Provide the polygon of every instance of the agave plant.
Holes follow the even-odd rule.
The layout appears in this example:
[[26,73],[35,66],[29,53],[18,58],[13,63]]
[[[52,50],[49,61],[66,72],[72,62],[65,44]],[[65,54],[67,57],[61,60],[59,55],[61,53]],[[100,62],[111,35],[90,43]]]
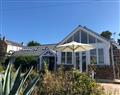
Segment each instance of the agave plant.
[[12,72],[11,74],[12,70],[12,65],[10,62],[5,72],[5,74],[3,78],[4,79],[0,79],[0,95],[22,95],[20,94],[25,95],[31,95],[32,92],[34,88],[36,83],[38,82],[39,78],[40,77],[36,77],[28,83],[28,84],[24,89],[24,85],[26,81],[26,80],[30,74],[33,68],[32,68],[26,72],[26,73],[22,75],[20,71],[21,67],[21,66],[19,67],[15,73],[15,74],[14,78]]

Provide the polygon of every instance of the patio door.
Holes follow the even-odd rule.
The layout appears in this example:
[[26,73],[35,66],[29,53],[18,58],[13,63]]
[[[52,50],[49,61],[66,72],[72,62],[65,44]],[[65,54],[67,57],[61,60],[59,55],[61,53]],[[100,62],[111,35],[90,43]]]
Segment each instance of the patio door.
[[55,64],[55,58],[56,57],[52,56],[50,57],[49,58],[49,67],[48,67],[50,71],[53,71],[55,67],[54,68]]
[[82,52],[82,72],[86,72],[86,52]]
[[76,69],[80,69],[80,56],[79,52],[76,52]]
[[43,56],[42,59],[42,68],[44,68],[44,65],[45,63],[48,64],[48,69],[51,71],[53,71],[55,67],[55,57],[53,56]]

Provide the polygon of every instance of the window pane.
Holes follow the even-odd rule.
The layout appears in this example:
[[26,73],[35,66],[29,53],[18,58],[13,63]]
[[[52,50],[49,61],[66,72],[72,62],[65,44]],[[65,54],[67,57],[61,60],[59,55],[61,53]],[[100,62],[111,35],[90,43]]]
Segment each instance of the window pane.
[[97,58],[96,53],[96,49],[94,49],[90,51],[90,63],[93,64],[97,64]]
[[98,53],[99,55],[103,55],[104,51],[103,53],[103,48],[99,49],[98,48]]
[[72,64],[72,52],[66,52],[67,54],[67,64]]
[[67,43],[72,42],[73,41],[73,37],[70,37],[67,41]]
[[86,52],[84,50],[82,53],[82,56],[86,56]]
[[82,52],[82,71],[85,72],[86,70],[86,52]]
[[95,56],[96,54],[96,49],[92,49],[94,50],[90,50],[90,54]]
[[81,43],[87,43],[87,33],[83,31],[81,31]]
[[79,42],[80,42],[79,37],[79,31],[75,33],[74,36],[74,41]]
[[98,56],[99,64],[104,64],[104,52],[102,48],[100,49],[98,49]]
[[101,43],[103,42],[98,39],[97,40],[97,43]]
[[96,43],[96,38],[90,35],[89,36],[89,43]]
[[62,52],[61,55],[61,61],[63,65],[65,62],[65,52]]
[[76,52],[76,68],[79,69],[80,67],[80,63],[79,52]]

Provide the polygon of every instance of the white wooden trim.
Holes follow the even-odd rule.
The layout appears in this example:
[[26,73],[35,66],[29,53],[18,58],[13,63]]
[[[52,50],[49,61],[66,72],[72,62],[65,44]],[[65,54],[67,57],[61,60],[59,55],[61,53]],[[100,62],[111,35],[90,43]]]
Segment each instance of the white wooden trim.
[[79,55],[80,57],[80,70],[82,73],[82,53],[81,51]]
[[86,72],[88,72],[88,64],[90,63],[89,56],[90,58],[89,52],[90,51],[86,51]]
[[60,45],[64,43],[66,41],[72,36],[76,33],[75,32],[79,31],[80,29],[79,25],[78,27],[69,34],[67,35],[69,36],[65,36],[67,37],[63,39],[58,45]]
[[80,33],[81,31],[81,30],[88,33],[89,34],[98,39],[107,44],[110,44],[110,42],[95,34],[90,31],[89,31],[83,27],[80,26],[78,27],[70,34],[62,41],[59,43],[59,45],[64,43],[66,41],[72,36],[74,36],[75,33],[79,31]]
[[39,64],[40,68],[39,66],[40,70],[42,69],[41,65],[42,67],[42,59],[40,55],[39,60]]
[[[97,64],[99,64],[99,59],[98,56],[99,58],[98,53],[98,46],[96,49],[97,60]],[[96,44],[98,44],[97,38],[96,40]]]
[[80,32],[79,31],[80,36],[79,39],[81,44],[81,30],[79,30]]
[[48,49],[44,51],[40,56],[52,56],[52,55],[43,55],[47,52],[50,51],[53,55],[54,56],[56,56],[56,53],[51,50],[52,49]]

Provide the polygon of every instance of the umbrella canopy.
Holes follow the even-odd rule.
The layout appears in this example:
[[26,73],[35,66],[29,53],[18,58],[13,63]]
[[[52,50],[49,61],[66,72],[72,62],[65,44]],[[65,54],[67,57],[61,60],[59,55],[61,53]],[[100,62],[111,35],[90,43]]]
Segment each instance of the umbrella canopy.
[[72,41],[72,42],[61,45],[58,45],[57,48],[58,51],[67,52],[76,52],[87,51],[95,48],[95,47],[89,44],[77,43],[79,42]]
[[73,62],[75,69],[76,67],[75,56],[75,52],[79,52],[86,51],[96,48],[95,47],[89,44],[77,43],[79,42],[72,41],[72,42],[61,45],[59,45],[57,46],[57,50],[63,52],[72,52],[73,53],[72,60],[72,64]]

